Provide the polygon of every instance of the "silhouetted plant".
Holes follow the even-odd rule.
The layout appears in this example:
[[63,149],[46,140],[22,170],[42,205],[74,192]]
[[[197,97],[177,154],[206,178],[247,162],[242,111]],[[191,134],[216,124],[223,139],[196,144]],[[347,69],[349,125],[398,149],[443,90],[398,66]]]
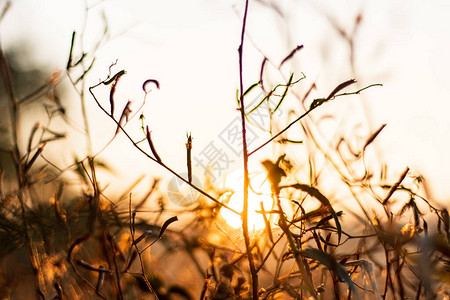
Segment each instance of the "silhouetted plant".
[[[191,133],[187,134],[186,146],[187,179],[170,167],[170,159],[157,150],[142,111],[146,98],[152,96],[152,89],[163,88],[154,77],[142,83],[144,98],[138,107],[131,100],[120,107],[114,98],[126,70],[115,70],[116,64],[112,63],[104,78],[96,83],[86,82],[86,76],[95,64],[95,47],[91,52],[77,47],[77,33],[73,32],[65,74],[53,73],[37,91],[19,100],[7,60],[0,46],[1,75],[9,104],[10,144],[2,150],[11,156],[15,170],[13,179],[3,180],[4,168],[0,174],[0,257],[5,266],[0,274],[1,298],[82,299],[138,299],[150,297],[157,299],[222,299],[329,298],[380,299],[449,297],[450,219],[447,209],[438,207],[421,195],[423,180],[408,168],[392,179],[382,164],[376,169],[366,167],[373,142],[382,135],[385,123],[361,140],[351,143],[352,136],[335,136],[325,143],[317,129],[323,119],[313,120],[312,116],[331,101],[345,101],[344,96],[357,95],[381,84],[373,84],[352,89],[356,84],[355,78],[336,83],[336,87],[319,98],[312,98],[316,83],[307,86],[302,96],[293,88],[302,85],[307,74],[291,71],[287,77],[281,68],[302,52],[303,45],[296,46],[278,63],[263,56],[259,80],[245,89],[243,81],[245,40],[248,0],[245,4],[239,50],[239,90],[237,102],[242,127],[243,203],[242,210],[233,209],[227,201],[234,192],[208,183],[200,187],[192,178],[191,150],[194,142]],[[156,177],[149,185],[148,191],[138,199],[133,193],[134,186],[142,181],[142,177],[114,199],[107,198],[97,175],[99,170],[109,168],[92,150],[89,124],[86,114],[86,101],[94,101],[112,123],[111,139],[104,147],[123,134],[137,151],[199,193],[196,201],[183,209],[171,209]],[[59,99],[58,84],[63,76],[67,77],[80,97],[87,148],[84,158],[75,157],[72,165],[60,168],[44,155],[46,145],[65,138],[65,134],[50,127],[51,120],[59,117],[67,121],[67,114]],[[258,231],[249,229],[249,191],[253,189],[248,163],[254,153],[272,143],[280,144],[280,152],[261,162],[266,172],[273,204],[269,211],[260,203],[265,228]],[[250,116],[266,108],[270,119],[269,128],[264,128],[272,136],[259,146],[249,150],[245,133],[251,124]],[[47,126],[36,123],[24,137],[20,129],[23,105],[31,100],[46,108]],[[275,114],[289,99],[299,100],[301,112],[292,111],[285,119],[276,119]],[[232,230],[219,215],[222,210],[228,210],[242,219],[242,229]],[[139,115],[141,122],[141,137],[135,138],[128,132],[129,121]],[[286,80],[270,86],[266,80],[268,65]],[[346,188],[345,199],[333,196],[327,181],[331,177],[336,188]],[[350,46],[350,63],[353,67],[353,40],[342,30],[338,30]],[[257,89],[261,96],[251,108],[245,100]],[[111,88],[106,100],[97,94],[99,87]],[[11,261],[17,258],[25,267],[11,271]],[[300,149],[306,153],[305,161],[297,161],[295,154]],[[287,131],[295,131],[302,140],[288,138]],[[343,200],[356,205],[360,213],[344,205]],[[353,35],[363,17],[357,15]],[[74,177],[77,185],[75,192],[70,182]],[[352,223],[346,222],[352,216]]]

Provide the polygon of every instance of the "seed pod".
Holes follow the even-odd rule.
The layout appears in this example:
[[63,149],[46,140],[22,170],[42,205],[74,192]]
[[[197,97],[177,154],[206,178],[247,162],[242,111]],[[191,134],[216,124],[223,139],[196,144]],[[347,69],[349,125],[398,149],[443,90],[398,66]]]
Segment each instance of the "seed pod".
[[107,80],[103,81],[104,86],[105,85],[108,85],[115,81],[117,81],[120,77],[126,73],[126,71],[124,70],[122,70],[117,73],[111,78]]
[[121,116],[118,123],[119,124],[118,126],[115,134],[117,134],[119,131],[120,130],[120,126],[123,126],[124,119],[127,123],[129,119],[129,114],[133,111],[130,109],[131,101],[128,101],[122,112]]
[[105,276],[105,271],[102,270],[106,270],[104,266],[102,265],[100,265],[99,268],[100,272],[99,270],[97,285],[96,286],[96,291],[99,292],[103,284]]
[[356,81],[355,79],[350,79],[338,85],[329,95],[325,100],[326,101],[327,101],[333,98],[338,92],[347,87],[357,82]]
[[372,143],[379,134],[384,128],[386,125],[387,124],[383,124],[380,128],[373,133],[367,140],[363,148],[363,152],[365,150],[368,145]]
[[114,96],[116,89],[117,84],[121,76],[125,74],[125,71],[123,70],[114,75],[110,80],[103,82],[106,86],[107,85],[112,82],[109,99],[110,99],[110,108],[111,116],[113,116],[114,112]]
[[260,81],[259,81],[262,89],[266,94],[266,90],[265,90],[263,81],[264,69],[265,65],[268,60],[265,56],[261,65],[260,74]]
[[405,178],[408,172],[409,172],[409,168],[407,167],[401,175],[397,182],[393,185],[391,187],[388,192],[388,193],[385,198],[382,202],[383,205],[385,205],[389,202],[388,201],[390,198],[398,188],[402,182]]
[[161,88],[160,87],[159,82],[157,80],[153,79],[149,79],[147,80],[143,83],[142,88],[146,94],[150,92],[150,90],[147,90],[147,86],[150,82],[151,83],[155,84],[157,89]]
[[147,230],[143,233],[135,240],[134,241],[132,244],[133,245],[137,244],[148,235],[153,233],[153,231],[151,230]]
[[295,54],[296,52],[303,48],[303,45],[299,45],[291,51],[281,62],[279,66],[280,69],[284,63],[288,60],[292,58]]
[[175,216],[168,219],[167,219],[161,227],[160,232],[158,236],[155,240],[142,250],[139,252],[142,253],[147,249],[150,247],[161,238],[168,226],[172,223],[179,220],[178,219],[177,216]]
[[31,130],[30,136],[28,140],[28,144],[27,151],[30,152],[31,152],[32,144],[33,139],[35,134],[36,133],[40,126],[39,122],[36,122]]
[[46,146],[46,142],[44,142],[37,150],[33,156],[25,166],[24,169],[24,173],[26,174],[30,169],[36,160],[43,151],[45,146]]
[[189,135],[187,137],[186,149],[187,153],[187,162],[188,176],[188,180],[190,184],[192,181],[192,165],[191,158],[192,142],[192,138],[190,132]]
[[162,163],[161,159],[157,153],[151,138],[151,134],[147,125],[146,130],[146,134],[147,140],[149,144],[151,150],[155,158],[158,162]]

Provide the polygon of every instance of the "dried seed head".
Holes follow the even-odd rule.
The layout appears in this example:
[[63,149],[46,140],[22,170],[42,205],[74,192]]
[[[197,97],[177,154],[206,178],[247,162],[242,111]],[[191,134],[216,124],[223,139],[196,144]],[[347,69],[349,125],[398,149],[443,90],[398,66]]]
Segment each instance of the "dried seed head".
[[146,128],[146,137],[150,148],[153,155],[154,155],[155,159],[161,163],[162,163],[161,159],[156,151],[156,150],[152,141],[151,136],[151,132],[149,130],[148,125]]
[[152,89],[149,87],[153,84],[155,85],[157,89],[160,89],[160,86],[158,81],[154,79],[148,79],[143,83],[142,88],[147,95]]
[[186,148],[188,149],[192,149],[192,137],[190,132],[188,135],[187,133],[187,137]]

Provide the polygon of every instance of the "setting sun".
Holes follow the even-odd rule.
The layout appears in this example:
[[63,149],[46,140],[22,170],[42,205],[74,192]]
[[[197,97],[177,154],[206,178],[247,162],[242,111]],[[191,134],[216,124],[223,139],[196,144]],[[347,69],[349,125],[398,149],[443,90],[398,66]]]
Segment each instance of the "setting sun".
[[[265,173],[261,172],[250,173],[250,183],[251,187],[249,190],[249,214],[248,218],[249,222],[249,229],[254,230],[264,229],[265,224],[264,219],[261,213],[261,203],[262,203],[265,211],[271,211],[273,204],[273,200],[271,196],[271,189]],[[241,169],[230,174],[225,181],[225,188],[229,189],[230,191],[223,194],[220,200],[224,202],[228,201],[228,206],[240,212],[243,207],[243,175]],[[242,225],[242,220],[239,216],[227,210],[221,210],[221,215],[229,225],[235,228],[240,228]],[[268,220],[273,220],[274,216],[267,215]]]

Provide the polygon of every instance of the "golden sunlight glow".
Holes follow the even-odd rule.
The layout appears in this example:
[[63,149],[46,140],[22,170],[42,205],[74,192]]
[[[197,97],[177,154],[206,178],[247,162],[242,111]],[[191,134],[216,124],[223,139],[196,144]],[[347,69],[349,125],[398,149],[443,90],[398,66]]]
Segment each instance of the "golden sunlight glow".
[[[254,173],[250,174],[250,183],[251,187],[249,190],[249,205],[248,226],[250,230],[257,230],[265,228],[265,222],[262,214],[261,213],[261,201],[265,211],[270,211],[273,207],[273,200],[271,196],[271,192],[270,185],[266,177],[266,173]],[[226,203],[228,201],[227,205],[237,211],[241,212],[243,208],[243,173],[241,169],[230,174],[225,181],[225,188],[230,189],[230,191],[225,193],[220,199],[221,201]],[[220,214],[231,227],[239,228],[243,225],[240,216],[239,216],[225,209],[222,209]],[[274,217],[273,214],[267,214],[266,214],[268,221],[273,221]]]

